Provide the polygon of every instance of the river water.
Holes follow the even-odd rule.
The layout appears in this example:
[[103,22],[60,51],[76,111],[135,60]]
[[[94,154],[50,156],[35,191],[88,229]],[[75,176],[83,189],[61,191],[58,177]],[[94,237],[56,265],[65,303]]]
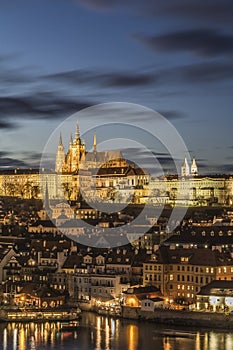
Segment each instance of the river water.
[[80,350],[233,350],[233,333],[229,332],[183,328],[173,328],[150,323],[108,318],[104,316],[100,316],[90,313],[84,313],[79,328],[74,332],[60,332],[60,323],[49,323],[37,324],[33,323],[17,324],[12,323],[7,325],[0,323],[0,349],[7,350],[44,350],[55,349]]

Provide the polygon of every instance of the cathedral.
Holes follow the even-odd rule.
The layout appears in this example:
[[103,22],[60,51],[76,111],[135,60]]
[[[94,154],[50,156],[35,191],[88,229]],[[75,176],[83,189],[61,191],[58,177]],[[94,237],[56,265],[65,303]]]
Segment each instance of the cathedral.
[[103,167],[116,167],[129,166],[123,158],[121,152],[117,150],[104,151],[98,152],[97,149],[97,141],[96,134],[94,135],[93,146],[91,153],[86,151],[85,143],[80,137],[79,127],[77,122],[76,126],[76,130],[74,140],[71,134],[68,150],[66,154],[65,149],[62,140],[62,135],[60,134],[56,157],[55,168],[55,172],[64,174],[73,173],[77,173],[81,169],[87,169]]

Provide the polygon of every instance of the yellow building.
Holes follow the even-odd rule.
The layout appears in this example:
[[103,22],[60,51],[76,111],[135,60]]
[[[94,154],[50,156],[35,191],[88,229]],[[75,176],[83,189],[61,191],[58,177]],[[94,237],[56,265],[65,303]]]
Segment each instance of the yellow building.
[[168,247],[161,247],[156,253],[151,255],[151,259],[147,262],[143,263],[143,285],[145,286],[152,285],[160,288],[162,293],[170,300],[182,300],[191,304],[195,299],[197,294],[203,286],[214,280],[233,280],[233,259],[230,253],[222,253],[217,250],[206,249],[204,248],[194,249],[196,248],[188,249],[172,249]]

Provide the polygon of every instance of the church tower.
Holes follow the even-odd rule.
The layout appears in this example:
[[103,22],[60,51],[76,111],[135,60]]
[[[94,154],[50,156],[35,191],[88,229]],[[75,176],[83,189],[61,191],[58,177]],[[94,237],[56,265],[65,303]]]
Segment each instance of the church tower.
[[62,172],[62,168],[65,160],[65,153],[63,144],[62,140],[62,136],[60,132],[60,135],[58,147],[56,156],[55,171],[55,172],[60,173]]
[[184,162],[181,168],[181,176],[184,177],[189,176],[190,174],[189,164],[188,163],[187,158],[185,158]]
[[196,176],[198,175],[198,170],[195,158],[194,157],[192,162],[191,169],[191,175]]
[[72,135],[71,136],[69,146],[69,148],[66,157],[65,155],[65,160],[63,168],[63,172],[68,173],[73,173],[78,171],[80,167],[80,163],[85,159],[85,143],[81,140],[80,135],[78,123],[77,121],[76,126],[76,130],[75,135],[73,140]]

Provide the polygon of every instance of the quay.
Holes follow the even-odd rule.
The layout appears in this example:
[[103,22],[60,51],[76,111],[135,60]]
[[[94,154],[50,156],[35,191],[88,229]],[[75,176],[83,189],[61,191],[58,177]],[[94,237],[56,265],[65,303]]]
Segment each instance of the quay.
[[81,311],[80,309],[66,310],[56,310],[28,309],[13,309],[11,310],[0,310],[0,322],[34,322],[57,321],[73,321],[77,320],[81,318]]
[[162,309],[160,310],[158,309],[153,312],[142,311],[140,308],[135,308],[124,306],[122,308],[122,318],[127,319],[142,320],[156,323],[160,324],[164,324],[174,326],[204,327],[205,328],[233,330],[233,314],[229,313],[219,312],[202,312],[186,310],[182,310]]

